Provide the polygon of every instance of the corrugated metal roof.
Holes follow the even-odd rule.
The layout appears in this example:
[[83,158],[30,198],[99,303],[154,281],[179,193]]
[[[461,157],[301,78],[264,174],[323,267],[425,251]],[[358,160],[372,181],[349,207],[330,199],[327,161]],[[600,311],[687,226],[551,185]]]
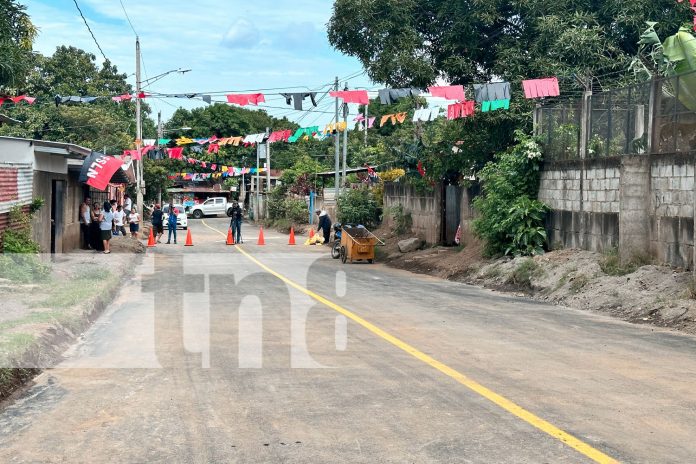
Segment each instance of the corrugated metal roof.
[[0,213],[7,213],[15,204],[28,204],[32,201],[33,193],[33,169],[31,164],[25,163],[8,163],[0,162]]
[[78,145],[68,143],[43,140],[30,139],[15,137],[0,136],[0,140],[6,139],[9,140],[22,141],[29,142],[36,147],[42,147],[63,149],[69,154],[74,153],[85,157],[90,154],[92,150]]

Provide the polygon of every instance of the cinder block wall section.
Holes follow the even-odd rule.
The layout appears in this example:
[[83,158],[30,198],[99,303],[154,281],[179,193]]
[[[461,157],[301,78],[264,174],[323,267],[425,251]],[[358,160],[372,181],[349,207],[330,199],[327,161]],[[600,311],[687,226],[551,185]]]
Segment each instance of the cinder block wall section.
[[542,168],[539,199],[552,208],[546,222],[551,247],[578,248],[600,252],[617,247],[625,260],[636,254],[649,255],[658,262],[677,267],[694,269],[694,169],[696,155],[632,155],[594,159],[546,162]]
[[413,221],[412,232],[430,244],[440,243],[442,222],[442,201],[439,188],[433,192],[421,193],[417,192],[414,187],[399,183],[386,183],[384,190],[384,214],[385,222],[391,225],[392,219],[389,212],[392,207],[402,206],[404,213],[410,213]]
[[618,224],[619,194],[619,160],[615,158],[590,161],[579,160],[550,162],[545,163],[541,175],[539,199],[550,207],[551,211],[547,217],[547,230],[549,244],[553,247],[580,248],[595,251],[603,251],[618,246],[619,233]]
[[694,165],[696,160],[694,155],[683,155],[662,155],[652,157],[650,168],[650,191],[649,200],[650,208],[653,213],[649,218],[650,236],[650,249],[653,255],[661,262],[666,262],[678,267],[693,269],[694,258]]

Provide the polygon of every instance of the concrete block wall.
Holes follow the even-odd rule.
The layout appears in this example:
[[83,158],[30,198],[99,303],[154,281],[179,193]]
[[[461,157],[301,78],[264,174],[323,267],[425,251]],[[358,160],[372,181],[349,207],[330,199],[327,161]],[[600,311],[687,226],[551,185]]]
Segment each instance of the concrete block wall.
[[658,262],[689,269],[694,269],[694,199],[696,154],[676,154],[672,155],[628,155],[607,158],[546,162],[542,170],[539,199],[552,208],[546,222],[550,245],[585,249],[601,252],[617,246],[624,259],[636,254],[649,255]]
[[620,167],[618,163],[610,163],[594,163],[590,165],[584,170],[583,177],[583,188],[582,192],[583,208],[584,211],[596,213],[619,213],[619,199]]
[[561,164],[556,164],[554,169],[545,170],[541,172],[540,181],[539,200],[556,210],[576,211],[580,211],[581,191],[581,179],[582,171],[579,163],[565,163]]
[[412,229],[414,234],[420,237],[430,244],[437,244],[441,241],[442,219],[442,198],[438,188],[433,192],[419,193],[411,186],[399,183],[386,183],[384,190],[384,215],[386,224],[391,225],[392,219],[388,209],[395,207],[402,206],[404,213],[410,213],[413,221]]
[[656,156],[651,159],[650,172],[650,193],[649,200],[652,213],[649,221],[650,235],[650,253],[661,262],[666,262],[677,267],[694,269],[694,174],[695,156],[686,154]]

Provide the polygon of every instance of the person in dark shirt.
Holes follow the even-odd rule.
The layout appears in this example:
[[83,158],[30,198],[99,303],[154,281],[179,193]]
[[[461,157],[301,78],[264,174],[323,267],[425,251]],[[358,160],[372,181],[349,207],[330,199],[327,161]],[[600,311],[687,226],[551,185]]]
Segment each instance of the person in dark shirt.
[[230,225],[235,242],[236,243],[242,243],[241,232],[241,227],[243,216],[243,212],[238,202],[235,202],[232,208],[231,220]]
[[332,222],[330,217],[326,211],[322,210],[316,210],[316,213],[319,217],[319,222],[317,227],[317,231],[322,230],[324,238],[324,244],[328,244],[330,240],[330,233]]
[[161,238],[163,234],[163,213],[159,204],[156,204],[151,219],[153,228],[157,243],[161,243]]

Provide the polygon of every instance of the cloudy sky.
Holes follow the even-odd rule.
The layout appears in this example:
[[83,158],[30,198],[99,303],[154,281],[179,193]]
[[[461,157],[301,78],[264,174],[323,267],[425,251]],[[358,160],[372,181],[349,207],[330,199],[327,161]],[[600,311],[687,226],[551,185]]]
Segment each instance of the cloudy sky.
[[[170,74],[147,89],[162,93],[228,93],[285,87],[326,91],[336,75],[342,78],[358,75],[349,80],[350,88],[371,86],[359,62],[332,49],[326,37],[326,25],[331,15],[331,0],[261,0],[249,1],[199,0],[195,2],[180,0],[121,0],[132,23],[132,29],[119,0],[76,0],[104,53],[121,71],[130,75],[129,81],[135,84],[135,30],[140,37],[143,60],[143,79],[179,68],[192,70],[185,74]],[[40,30],[34,49],[44,54],[52,54],[58,45],[73,45],[95,54],[101,63],[101,54],[83,22],[73,0],[19,0],[26,5],[33,22]],[[311,114],[293,111],[277,93],[282,90],[262,91],[266,96],[268,112],[276,116],[286,116],[304,125],[325,124],[332,119],[333,105],[327,96]],[[200,101],[168,98],[147,100],[157,111],[161,111],[165,121],[179,105],[188,108],[206,105]]]

